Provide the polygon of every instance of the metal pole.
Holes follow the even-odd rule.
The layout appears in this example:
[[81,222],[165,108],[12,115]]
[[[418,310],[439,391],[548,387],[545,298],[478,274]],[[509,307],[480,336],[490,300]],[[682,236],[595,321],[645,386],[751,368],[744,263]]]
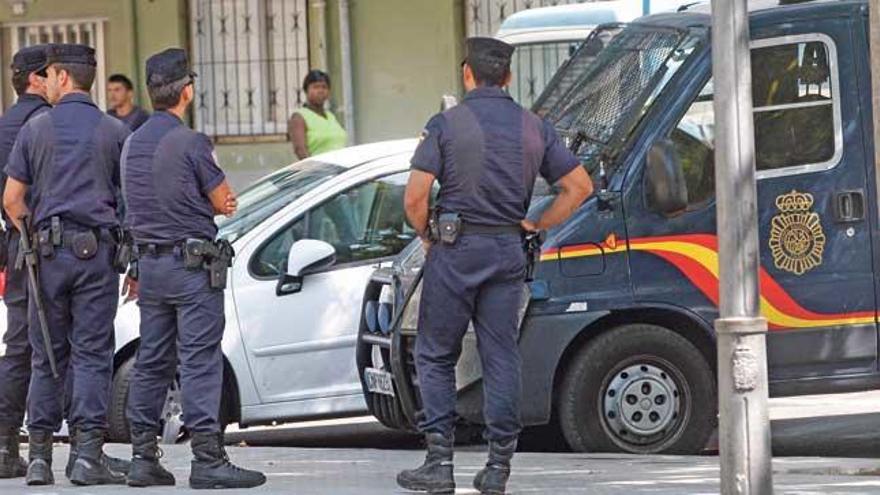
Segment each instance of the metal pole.
[[760,316],[758,275],[759,258],[750,57],[747,0],[712,0],[712,43],[716,148],[715,152],[720,293],[720,318],[716,323],[718,354],[719,433],[722,495],[772,495],[771,444],[767,400],[766,320]]
[[353,78],[353,71],[351,51],[351,36],[349,2],[348,0],[339,0],[339,20],[341,64],[343,91],[344,115],[345,127],[348,134],[348,145],[356,143],[356,135],[354,111]]
[[871,68],[873,119],[873,136],[875,163],[875,181],[878,187],[877,191],[880,191],[880,49],[874,49],[874,47],[880,47],[880,0],[871,0],[869,4],[869,16],[870,32],[869,36]]

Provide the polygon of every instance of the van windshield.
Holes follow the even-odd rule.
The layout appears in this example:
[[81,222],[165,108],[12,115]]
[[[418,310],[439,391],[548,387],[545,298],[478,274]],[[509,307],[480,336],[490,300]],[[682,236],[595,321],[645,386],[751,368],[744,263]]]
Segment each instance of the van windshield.
[[244,235],[260,223],[292,202],[326,181],[345,172],[346,168],[338,165],[312,160],[304,160],[292,166],[284,168],[257,181],[242,192],[238,197],[238,210],[233,218],[220,217],[218,237],[226,239],[232,242]]
[[601,26],[594,35],[601,36],[607,31],[608,44],[586,66],[576,63],[582,56],[583,45],[567,64],[557,74],[545,93],[538,99],[545,105],[545,115],[556,127],[589,170],[594,171],[600,158],[613,158],[640,120],[672,78],[705,39],[705,34],[655,25],[634,23],[625,26],[617,25]]

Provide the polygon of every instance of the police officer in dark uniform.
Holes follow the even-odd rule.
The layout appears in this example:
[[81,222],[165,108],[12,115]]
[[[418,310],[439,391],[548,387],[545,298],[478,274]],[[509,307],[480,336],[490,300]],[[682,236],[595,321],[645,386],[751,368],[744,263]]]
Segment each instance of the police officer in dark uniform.
[[[28,338],[28,286],[27,273],[16,262],[19,250],[19,233],[4,212],[3,217],[7,229],[0,247],[0,258],[5,258],[6,276],[6,287],[4,299],[7,310],[7,325],[3,340],[6,348],[4,356],[0,356],[0,479],[25,476],[27,463],[19,457],[19,431],[23,421],[31,372],[31,349]],[[25,47],[14,55],[12,65],[12,84],[19,100],[0,119],[0,163],[6,163],[20,129],[31,118],[52,108],[46,100],[45,70],[47,62],[45,45]],[[0,192],[7,178],[0,173]]]
[[[39,325],[31,325],[29,332],[33,354],[28,406],[29,462],[26,480],[29,485],[52,485],[52,434],[61,428],[65,377],[68,370],[73,374],[69,423],[76,436],[77,452],[68,478],[76,485],[124,484],[124,475],[110,469],[103,453],[114,351],[114,320],[118,299],[118,275],[113,266],[118,228],[117,205],[119,182],[119,159],[123,143],[129,132],[125,125],[100,111],[89,96],[96,69],[94,49],[83,45],[51,45],[48,51],[47,98],[58,106],[30,120],[21,130],[6,166],[7,181],[3,201],[6,212],[20,230],[22,216],[32,210],[32,224],[40,257],[38,278],[46,310],[51,341],[61,377],[53,378]],[[38,321],[35,304],[30,303],[30,322]]]
[[[504,494],[521,425],[519,412],[521,388],[517,317],[522,301],[527,260],[523,247],[523,232],[548,229],[571,215],[593,191],[589,176],[560,141],[551,125],[516,104],[503,88],[510,82],[510,62],[514,47],[491,38],[469,38],[462,77],[467,94],[461,104],[430,119],[412,161],[412,170],[405,198],[406,217],[422,236],[429,237],[429,200],[434,180],[440,183],[424,274],[416,349],[416,364],[424,415],[418,427],[426,436],[428,454],[423,467],[398,474],[398,484],[403,488],[441,494],[455,492],[452,464],[456,393],[455,368],[469,322],[474,323],[483,372],[484,406],[490,460],[474,479],[474,488],[485,494]],[[537,223],[525,219],[537,174],[560,187],[561,193]]]
[[215,214],[233,215],[237,204],[223,172],[217,165],[210,138],[185,126],[182,120],[194,96],[194,73],[190,70],[184,50],[171,48],[150,57],[146,63],[147,85],[155,112],[129,139],[123,152],[122,172],[126,211],[126,228],[130,230],[136,246],[141,339],[130,387],[127,414],[131,428],[133,458],[127,484],[134,486],[173,485],[176,479],[160,465],[157,443],[161,410],[179,363],[185,425],[192,434],[191,447],[194,455],[189,482],[191,488],[248,488],[262,485],[267,480],[262,473],[239,468],[228,461],[219,420],[223,375],[222,339],[225,325],[224,298],[225,275],[232,258],[231,246],[223,241],[214,241],[217,231],[213,218]]

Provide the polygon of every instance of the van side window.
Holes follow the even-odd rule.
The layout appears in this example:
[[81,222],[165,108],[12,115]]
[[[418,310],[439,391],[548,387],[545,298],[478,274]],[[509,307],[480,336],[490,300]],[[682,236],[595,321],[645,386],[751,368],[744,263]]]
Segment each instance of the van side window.
[[[842,136],[836,68],[836,51],[832,40],[824,35],[812,34],[753,42],[752,52],[752,80],[756,159],[758,178],[791,174],[832,168],[842,152]],[[710,80],[669,135],[679,154],[686,175],[690,204],[699,204],[714,195],[714,130],[713,87]]]

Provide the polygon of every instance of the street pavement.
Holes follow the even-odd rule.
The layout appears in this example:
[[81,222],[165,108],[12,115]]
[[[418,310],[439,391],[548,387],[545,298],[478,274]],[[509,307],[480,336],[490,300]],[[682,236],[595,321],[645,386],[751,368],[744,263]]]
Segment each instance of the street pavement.
[[[402,494],[393,481],[397,471],[417,465],[423,456],[417,436],[387,430],[366,417],[270,428],[232,429],[227,438],[236,444],[228,448],[232,460],[244,466],[264,470],[270,478],[268,484],[256,490],[221,492],[230,495],[239,493],[341,495]],[[771,400],[774,442],[774,481],[776,494],[880,494],[880,458],[880,427],[880,392],[860,394],[780,399]],[[532,449],[528,444],[541,444],[532,438],[516,457],[509,494],[633,494],[690,495],[719,493],[717,456],[634,456],[614,454],[575,454],[562,451],[546,452],[546,444]],[[27,489],[21,480],[0,480],[0,495],[26,494],[41,495],[68,494],[91,495],[120,493],[123,487],[73,488],[62,474],[67,451],[66,445],[56,446],[55,472],[58,483],[52,487]],[[473,445],[460,448],[456,455],[458,494],[475,494],[470,481],[485,460],[484,446]],[[186,445],[163,446],[165,461],[179,481],[175,490],[156,488],[136,490],[143,495],[187,492],[189,453]],[[109,445],[108,452],[120,456],[130,455],[127,445]]]

